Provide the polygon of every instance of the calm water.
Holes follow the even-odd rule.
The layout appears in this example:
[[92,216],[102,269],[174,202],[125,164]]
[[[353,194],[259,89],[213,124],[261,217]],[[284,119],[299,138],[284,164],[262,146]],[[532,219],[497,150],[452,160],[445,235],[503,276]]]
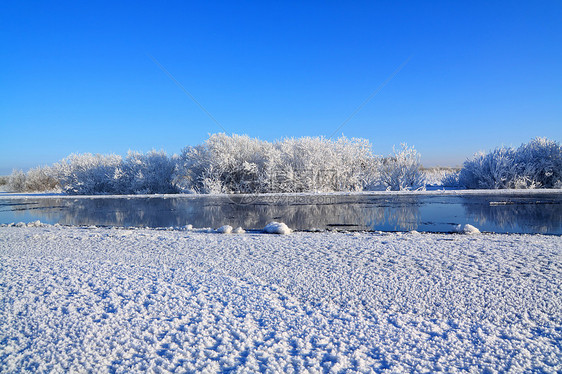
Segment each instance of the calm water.
[[187,195],[169,197],[122,197],[118,198],[96,197],[18,197],[0,198],[0,223],[39,221],[52,224],[77,225],[155,227],[177,227],[191,224],[197,228],[209,227],[214,228],[227,224],[236,227],[259,230],[272,220],[285,222],[289,227],[299,230],[331,229],[338,230],[359,230],[453,232],[458,224],[470,223],[482,231],[504,233],[527,233],[562,234],[562,192],[544,194],[468,195],[438,195],[386,194],[362,195],[254,196],[240,195],[215,197]]

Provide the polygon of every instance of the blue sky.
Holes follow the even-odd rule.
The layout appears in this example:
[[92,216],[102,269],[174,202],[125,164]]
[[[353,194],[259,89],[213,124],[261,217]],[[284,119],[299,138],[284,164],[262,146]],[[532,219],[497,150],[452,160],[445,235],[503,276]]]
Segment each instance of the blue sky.
[[[209,133],[222,132],[245,134],[269,141],[286,137],[331,135],[400,65],[409,60],[402,70],[335,135],[368,138],[377,154],[387,154],[403,141],[417,148],[425,165],[459,165],[477,150],[489,150],[501,145],[518,145],[540,135],[562,141],[562,1],[425,2],[373,1],[364,2],[300,1],[174,2],[2,1],[0,9],[0,174],[8,174],[14,169],[54,163],[72,152],[111,153],[125,154],[129,150],[163,149],[171,154],[204,141]],[[152,55],[222,124],[220,128],[153,62]]]

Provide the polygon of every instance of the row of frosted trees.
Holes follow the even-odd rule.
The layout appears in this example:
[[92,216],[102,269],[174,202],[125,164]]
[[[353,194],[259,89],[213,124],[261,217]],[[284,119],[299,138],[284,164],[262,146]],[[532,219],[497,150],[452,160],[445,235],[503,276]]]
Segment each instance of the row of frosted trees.
[[322,138],[289,138],[274,142],[270,142],[238,135],[213,134],[201,145],[184,148],[181,155],[169,157],[163,152],[152,151],[147,153],[130,152],[125,158],[115,155],[74,154],[51,166],[35,168],[25,173],[16,170],[9,178],[9,187],[15,191],[42,191],[59,189],[68,194],[123,194],[186,193],[247,193],[356,191],[374,189],[405,190],[424,187],[419,154],[412,148],[405,147],[385,158],[373,155],[369,141],[362,139],[348,139],[344,137],[334,140]]
[[8,181],[8,186],[12,191],[28,192],[61,190],[65,193],[72,194],[128,194],[175,193],[179,191],[173,183],[173,179],[176,166],[176,158],[170,158],[163,152],[152,151],[145,154],[130,151],[125,159],[117,155],[72,154],[54,165],[34,168],[25,173],[21,171],[14,171]]
[[[58,189],[67,194],[122,194],[189,193],[258,193],[281,192],[321,192],[375,190],[408,190],[424,188],[424,173],[421,168],[420,157],[416,150],[405,146],[386,157],[374,155],[369,140],[361,139],[290,138],[274,142],[268,142],[246,136],[213,134],[201,145],[184,148],[181,155],[169,157],[163,152],[152,151],[147,153],[130,152],[125,158],[115,155],[74,154],[51,166],[32,169],[26,173],[17,170],[9,177],[9,187],[15,191],[45,191]],[[455,187],[491,189],[508,188],[562,188],[562,147],[556,142],[542,138],[536,138],[516,149],[502,147],[488,153],[479,153],[465,162],[459,173],[447,175],[442,185]]]
[[364,139],[348,139],[344,137],[334,140],[322,138],[289,138],[272,143],[244,136],[229,136],[222,134],[213,135],[202,145],[185,148],[180,157],[178,179],[181,189],[201,193],[245,193],[357,191],[373,189],[416,189],[423,186],[423,176],[421,171],[420,157],[414,149],[405,147],[391,156],[384,158],[373,155],[369,141]]

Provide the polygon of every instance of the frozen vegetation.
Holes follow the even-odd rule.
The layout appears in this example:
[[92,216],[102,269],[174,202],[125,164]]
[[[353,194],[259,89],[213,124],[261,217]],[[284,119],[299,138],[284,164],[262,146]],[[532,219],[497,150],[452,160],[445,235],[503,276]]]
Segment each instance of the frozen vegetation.
[[423,168],[422,170],[425,177],[425,183],[427,187],[435,187],[460,188],[459,183],[458,177],[460,172],[460,168],[442,167],[433,167],[431,168]]
[[173,182],[173,177],[176,166],[175,158],[170,158],[163,152],[152,151],[146,154],[130,151],[124,161],[119,155],[95,155],[89,154],[71,155],[53,166],[54,172],[64,193],[71,194],[139,194],[172,193],[179,192]]
[[503,147],[494,150],[488,153],[478,153],[471,159],[465,162],[459,176],[459,184],[467,188],[482,189],[503,189],[562,188],[562,146],[557,142],[542,138],[535,138],[530,142],[522,145],[516,149]]
[[214,134],[204,144],[194,147],[188,147],[183,150],[179,167],[180,183],[184,184],[183,189],[201,193],[244,193],[329,191],[352,191],[361,190],[372,183],[378,170],[380,160],[372,154],[370,145],[367,140],[342,138],[335,140],[320,138],[290,138],[272,143],[244,136],[228,136],[224,134]]
[[288,138],[274,142],[263,141],[246,136],[213,134],[201,145],[185,148],[179,156],[168,157],[164,152],[152,151],[146,154],[131,151],[126,158],[116,155],[73,154],[54,165],[32,169],[27,174],[15,170],[8,182],[12,190],[22,192],[58,190],[68,194],[138,194],[187,192],[192,193],[239,193],[320,192],[377,190],[408,190],[422,188],[424,184],[419,154],[412,148],[405,146],[386,158],[373,154],[370,143],[364,139],[348,139],[344,137],[334,140],[322,138]]
[[479,152],[465,162],[460,170],[442,168],[424,169],[427,186],[438,186],[456,188],[479,189],[526,189],[549,188],[562,188],[562,146],[557,142],[544,138],[536,138],[517,148],[501,147],[489,152]]
[[282,193],[381,190],[397,191],[423,189],[427,186],[436,187],[482,189],[562,188],[562,148],[557,142],[542,138],[536,138],[516,149],[502,147],[487,153],[479,153],[465,162],[461,170],[438,168],[422,170],[420,156],[414,148],[404,145],[387,157],[375,155],[368,140],[340,138],[333,140],[320,137],[288,138],[273,142],[237,135],[213,134],[201,145],[185,148],[180,155],[168,156],[163,152],[152,151],[147,153],[131,152],[125,158],[115,155],[74,154],[51,166],[34,168],[27,172],[14,171],[7,182],[11,190],[22,192],[58,190],[68,194],[110,194],[225,193]]
[[559,236],[475,234],[462,234],[292,232],[289,236],[255,233],[222,235],[210,230],[138,230],[45,226],[37,222],[19,227],[0,227],[0,372],[8,372],[336,372],[532,372],[553,373],[562,372],[562,240]]
[[9,176],[0,176],[0,192],[7,191],[5,190],[9,189],[8,183],[9,181]]

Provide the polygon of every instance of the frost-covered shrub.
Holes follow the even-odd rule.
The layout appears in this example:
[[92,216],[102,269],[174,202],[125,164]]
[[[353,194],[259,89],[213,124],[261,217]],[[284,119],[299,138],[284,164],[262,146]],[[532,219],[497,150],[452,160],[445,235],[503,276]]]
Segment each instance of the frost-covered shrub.
[[270,190],[274,192],[295,192],[316,191],[320,192],[339,191],[351,191],[362,190],[367,184],[371,182],[373,170],[379,159],[372,155],[370,143],[364,139],[349,139],[342,137],[336,140],[325,139],[321,137],[315,138],[305,137],[303,138],[289,138],[273,143],[274,150],[273,155],[269,156],[267,170],[269,174],[267,179],[270,184]]
[[14,170],[8,178],[8,190],[15,192],[41,192],[58,190],[60,186],[57,177],[56,170],[52,167],[44,166],[46,167],[38,167],[31,169],[26,173],[20,170]]
[[342,138],[335,140],[321,138],[290,138],[272,143],[238,135],[212,134],[204,144],[184,149],[181,156],[181,163],[177,175],[178,183],[184,191],[190,191],[202,193],[258,193],[273,192],[338,191],[361,190],[366,184],[371,182],[377,159],[371,152],[370,145],[367,140]]
[[85,154],[72,154],[55,165],[62,189],[65,193],[72,194],[119,194],[124,193],[126,176],[124,170],[122,157],[118,155],[104,155],[87,153]]
[[125,159],[117,155],[72,154],[53,166],[33,169],[26,174],[16,170],[9,179],[11,189],[18,191],[34,190],[43,191],[59,188],[67,194],[141,194],[188,192],[207,193],[323,192],[340,191],[355,191],[369,189],[391,189],[395,190],[416,189],[423,185],[419,156],[414,149],[405,147],[399,152],[386,159],[373,155],[369,141],[364,139],[348,139],[344,137],[334,140],[317,137],[289,138],[274,142],[268,142],[246,136],[213,134],[201,145],[185,148],[180,156],[169,157],[163,152],[152,151],[148,153],[130,152]]
[[121,186],[119,189],[124,193],[139,194],[156,194],[177,193],[177,187],[173,184],[173,179],[176,166],[176,159],[168,157],[164,151],[157,151],[153,150],[145,154],[138,152],[129,151],[123,167],[124,174],[120,182]]
[[26,175],[25,174],[22,170],[13,170],[12,174],[9,176],[8,181],[8,188],[10,191],[17,192],[24,192],[25,190]]
[[60,183],[64,192],[71,194],[143,194],[166,193],[176,193],[177,189],[173,181],[176,164],[176,160],[167,156],[164,152],[152,151],[145,154],[130,151],[124,161],[120,155],[113,155],[72,154],[55,165]]
[[395,148],[392,156],[383,159],[381,167],[381,184],[388,190],[396,191],[405,190],[419,189],[424,187],[424,174],[421,168],[421,162],[419,153],[412,147],[408,147],[406,144],[402,144],[402,148],[398,152]]
[[430,168],[423,168],[424,177],[426,186],[441,187],[458,187],[459,185],[458,178],[460,170],[455,168],[447,167],[432,167]]
[[265,166],[266,157],[268,153],[267,147],[269,143],[243,136],[234,135],[231,137],[224,134],[215,134],[210,136],[204,144],[193,147],[185,147],[180,158],[181,162],[176,176],[178,184],[184,191],[190,191],[202,193],[256,192],[261,192],[260,185],[264,178]]
[[515,149],[502,147],[496,149],[489,153],[478,152],[471,160],[466,160],[461,171],[459,177],[460,183],[467,188],[496,189],[512,188],[513,178],[516,176]]
[[459,183],[468,188],[495,189],[510,188],[514,189],[529,188],[559,188],[562,184],[562,147],[556,142],[543,138],[537,138],[526,144],[522,144],[518,149],[501,147],[494,150],[489,153],[478,153],[471,159],[465,162],[459,176]]
[[25,191],[29,192],[33,192],[54,191],[60,189],[60,186],[57,174],[56,168],[46,166],[44,167],[37,167],[29,170],[26,174],[25,187]]
[[32,169],[25,173],[16,169],[8,179],[8,188],[13,191],[22,192],[48,191],[59,190],[69,194],[102,194],[175,193],[179,192],[173,180],[177,161],[174,157],[170,158],[163,152],[152,151],[145,154],[137,152],[130,152],[124,161],[121,156],[113,155],[72,154],[51,167],[40,167]]
[[461,170],[451,170],[451,171],[447,173],[442,177],[441,181],[441,185],[444,187],[460,187],[459,179],[460,171]]
[[535,138],[528,143],[520,146],[517,150],[515,160],[517,167],[517,178],[515,178],[515,188],[562,188],[562,146],[557,142],[543,138]]

